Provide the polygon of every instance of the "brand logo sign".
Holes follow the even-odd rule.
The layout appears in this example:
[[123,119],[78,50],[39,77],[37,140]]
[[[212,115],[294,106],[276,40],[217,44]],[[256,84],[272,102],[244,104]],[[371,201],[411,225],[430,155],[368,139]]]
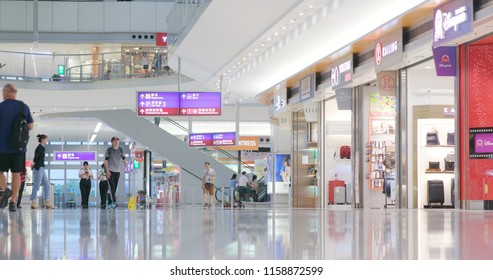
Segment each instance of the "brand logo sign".
[[331,85],[333,90],[344,87],[352,82],[353,68],[353,56],[352,54],[340,60],[331,67]]
[[403,33],[402,29],[400,29],[394,32],[393,32],[388,35],[378,39],[375,45],[375,69],[377,73],[382,70],[386,70],[402,61],[403,51]]
[[156,46],[167,46],[168,38],[168,37],[167,33],[156,33]]
[[478,153],[493,153],[493,134],[489,133],[475,134],[475,144],[476,142],[475,148],[475,152]]
[[443,115],[446,116],[455,116],[455,108],[451,107],[453,108],[444,107],[443,111]]
[[450,47],[438,47],[433,49],[433,54],[435,65],[437,76],[456,76],[456,47]]
[[316,77],[315,73],[314,73],[300,80],[299,89],[300,102],[302,102],[313,97],[315,93]]
[[434,36],[433,47],[435,47],[462,36],[472,31],[473,15],[473,8],[471,0],[456,0],[447,3],[439,7],[434,10]]
[[395,96],[396,94],[396,72],[394,71],[385,71],[383,72],[379,72],[377,75],[377,84],[380,96]]
[[225,146],[220,149],[224,150],[239,150],[254,151],[258,151],[259,147],[259,137],[257,136],[239,136],[239,140],[238,145],[232,146]]

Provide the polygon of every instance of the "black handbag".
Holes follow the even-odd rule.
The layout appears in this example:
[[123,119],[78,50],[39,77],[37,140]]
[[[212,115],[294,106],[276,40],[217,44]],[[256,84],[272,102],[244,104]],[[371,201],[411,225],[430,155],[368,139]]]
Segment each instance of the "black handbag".
[[447,135],[447,145],[454,145],[455,139],[455,133],[453,132],[448,132]]
[[427,145],[440,145],[440,143],[437,130],[434,128],[433,128],[427,133],[426,140]]
[[455,155],[453,153],[449,153],[444,159],[445,165],[445,171],[454,171],[455,165]]
[[433,171],[437,170],[438,172],[440,169],[440,162],[436,161],[437,162],[433,161],[430,161],[429,164],[429,166],[428,170]]

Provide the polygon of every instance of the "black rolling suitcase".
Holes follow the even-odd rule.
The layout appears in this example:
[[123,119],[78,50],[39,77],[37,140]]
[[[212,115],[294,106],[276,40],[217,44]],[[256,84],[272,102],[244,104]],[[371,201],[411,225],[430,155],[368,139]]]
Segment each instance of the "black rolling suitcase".
[[428,184],[428,205],[431,205],[431,203],[440,203],[443,207],[444,199],[444,184],[442,180],[431,180],[427,182]]

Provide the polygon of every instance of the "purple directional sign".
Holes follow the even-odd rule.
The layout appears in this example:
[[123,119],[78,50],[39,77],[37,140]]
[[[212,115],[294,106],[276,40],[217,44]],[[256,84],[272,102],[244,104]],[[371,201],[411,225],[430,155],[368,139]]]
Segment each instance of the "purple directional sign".
[[138,116],[161,116],[165,115],[174,116],[179,115],[180,111],[179,109],[180,107],[180,92],[146,92],[137,92],[137,108]]
[[189,146],[199,147],[210,146],[227,146],[236,145],[236,132],[229,132],[227,133],[209,133],[193,134],[189,134]]
[[58,161],[95,161],[96,159],[96,154],[95,152],[87,151],[57,151],[56,153],[55,151],[54,159]]
[[221,92],[180,92],[180,115],[194,116],[201,115],[221,115]]

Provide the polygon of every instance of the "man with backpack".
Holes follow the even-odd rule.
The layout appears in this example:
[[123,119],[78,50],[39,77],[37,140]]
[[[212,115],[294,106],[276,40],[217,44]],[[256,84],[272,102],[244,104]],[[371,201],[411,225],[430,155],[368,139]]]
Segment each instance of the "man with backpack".
[[118,146],[120,139],[114,135],[111,140],[112,146],[108,148],[105,154],[105,159],[104,164],[106,172],[106,177],[110,186],[110,191],[111,195],[108,199],[108,206],[112,208],[116,208],[118,206],[116,202],[116,198],[117,188],[120,176],[120,169],[121,163],[126,164],[125,155],[122,148]]
[[[29,136],[29,131],[34,127],[34,122],[29,107],[21,101],[16,100],[17,89],[15,85],[8,83],[3,88],[3,102],[0,103],[0,187],[1,191],[0,200],[0,209],[6,208],[9,197],[11,197],[9,204],[9,211],[16,211],[17,208],[16,203],[18,196],[21,183],[21,178],[20,174],[25,168],[25,160],[26,147]],[[12,172],[12,182],[11,184],[12,190],[8,189],[7,182],[4,172]]]

